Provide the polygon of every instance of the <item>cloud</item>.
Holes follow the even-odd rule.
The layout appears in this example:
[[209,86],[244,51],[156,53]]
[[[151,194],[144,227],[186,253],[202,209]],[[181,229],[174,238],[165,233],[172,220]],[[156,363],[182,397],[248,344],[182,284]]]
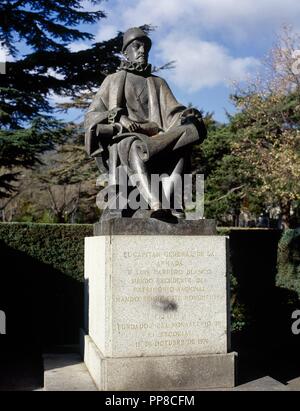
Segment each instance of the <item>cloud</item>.
[[229,50],[214,42],[209,42],[190,36],[183,37],[177,34],[171,34],[159,43],[158,53],[161,60],[168,61],[176,60],[176,67],[167,73],[168,78],[175,83],[180,88],[185,90],[190,93],[198,91],[205,87],[213,87],[217,85],[228,83],[233,80],[243,80],[247,76],[248,72],[258,67],[259,63],[254,57],[236,58],[230,55]]
[[97,35],[97,41],[102,41],[115,36],[118,31],[123,31],[130,27],[151,24],[158,28],[150,35],[153,39],[153,47],[151,55],[151,62],[158,66],[172,60],[176,60],[176,68],[171,71],[167,71],[163,74],[183,91],[195,92],[205,88],[227,83],[231,80],[243,80],[248,73],[257,68],[259,63],[255,56],[260,55],[271,46],[275,34],[284,22],[299,27],[300,4],[299,0],[184,0],[160,0],[158,4],[153,5],[153,0],[111,0],[103,7],[107,13],[107,19],[100,20]]
[[[96,12],[94,11],[102,10],[103,8],[101,4],[93,4],[91,0],[81,0],[80,4],[83,9],[83,11]],[[105,4],[104,7],[105,9]]]
[[116,37],[117,34],[119,30],[118,29],[116,26],[108,24],[104,25],[101,25],[95,37],[96,42],[99,42],[106,41],[112,38]]
[[119,20],[130,25],[137,25],[148,23],[155,25],[175,28],[174,25],[178,25],[179,31],[183,26],[189,31],[193,30],[202,31],[209,29],[215,31],[223,31],[230,32],[233,36],[238,32],[245,33],[247,37],[258,31],[262,32],[267,29],[280,25],[284,20],[298,25],[300,9],[300,4],[299,0],[227,0],[186,0],[183,2],[180,0],[160,0],[159,5],[155,7],[152,0],[132,0],[126,1],[126,7],[123,1],[117,0],[115,3],[120,15]]
[[228,47],[244,45],[248,48],[252,43],[258,46],[267,47],[282,24],[287,23],[299,28],[300,4],[299,0],[194,0],[160,0],[158,5],[153,5],[153,0],[110,0],[104,7],[108,17],[99,22],[100,31],[105,32],[105,27],[110,26],[110,30],[116,32],[134,26],[149,24],[156,26],[157,30],[153,35],[155,39],[177,31],[196,35],[206,39],[217,39]]
[[68,47],[71,52],[77,52],[88,49],[90,47],[90,43],[82,42],[72,42]]
[[50,103],[51,102],[53,105],[67,103],[73,102],[72,101],[71,97],[67,96],[63,96],[55,94],[56,93],[51,93],[49,96]]
[[60,80],[63,80],[64,79],[64,75],[58,73],[54,70],[51,68],[50,67],[47,71],[47,75],[50,76],[51,76]]

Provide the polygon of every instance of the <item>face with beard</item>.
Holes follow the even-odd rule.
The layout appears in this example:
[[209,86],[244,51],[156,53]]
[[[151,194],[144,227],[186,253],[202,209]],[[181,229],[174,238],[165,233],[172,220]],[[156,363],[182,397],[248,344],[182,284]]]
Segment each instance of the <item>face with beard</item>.
[[127,47],[124,53],[128,61],[135,63],[137,63],[143,65],[147,65],[148,63],[148,58],[150,49],[148,43],[143,39],[137,39],[133,41],[127,46]]

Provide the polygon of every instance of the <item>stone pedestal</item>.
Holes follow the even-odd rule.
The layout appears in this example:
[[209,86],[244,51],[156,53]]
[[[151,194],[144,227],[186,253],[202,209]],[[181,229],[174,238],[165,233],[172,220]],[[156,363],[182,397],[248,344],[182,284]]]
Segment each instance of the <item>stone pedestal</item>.
[[191,235],[191,231],[185,227],[183,235],[178,232],[174,235],[140,235],[134,234],[118,235],[106,230],[104,234],[85,239],[86,332],[82,336],[82,342],[85,362],[99,390],[171,390],[228,387],[234,386],[235,367],[235,354],[230,353],[229,300],[229,281],[227,273],[227,237],[211,235]]

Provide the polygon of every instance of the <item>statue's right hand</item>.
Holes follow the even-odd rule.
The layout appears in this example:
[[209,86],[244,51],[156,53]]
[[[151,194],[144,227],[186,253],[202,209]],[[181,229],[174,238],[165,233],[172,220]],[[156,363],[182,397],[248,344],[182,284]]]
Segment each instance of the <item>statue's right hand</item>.
[[137,130],[138,126],[137,125],[134,121],[130,120],[129,119],[127,116],[121,116],[120,121],[119,121],[121,125],[129,131],[133,131]]
[[122,126],[129,131],[132,132],[138,131],[140,126],[135,122],[129,119],[127,116],[123,115],[122,115],[119,121]]

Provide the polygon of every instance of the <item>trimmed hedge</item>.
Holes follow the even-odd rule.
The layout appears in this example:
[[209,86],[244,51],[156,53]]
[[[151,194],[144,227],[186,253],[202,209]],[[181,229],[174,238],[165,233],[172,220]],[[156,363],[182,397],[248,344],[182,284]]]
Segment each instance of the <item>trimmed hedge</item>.
[[35,351],[44,349],[49,345],[58,345],[73,344],[78,342],[78,331],[83,321],[83,281],[84,237],[93,235],[93,225],[73,225],[18,223],[0,223],[0,259],[1,263],[0,286],[0,309],[5,311],[7,320],[7,335],[0,342],[11,350],[30,350]]
[[93,225],[51,224],[17,223],[0,223],[0,241],[2,241],[8,246],[16,251],[23,252],[42,263],[47,264],[64,274],[78,281],[83,281],[84,242],[84,237],[93,236]]
[[286,231],[283,235],[280,241],[278,249],[278,266],[277,279],[277,285],[297,292],[300,299],[300,228],[292,230],[292,229]]

